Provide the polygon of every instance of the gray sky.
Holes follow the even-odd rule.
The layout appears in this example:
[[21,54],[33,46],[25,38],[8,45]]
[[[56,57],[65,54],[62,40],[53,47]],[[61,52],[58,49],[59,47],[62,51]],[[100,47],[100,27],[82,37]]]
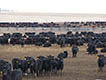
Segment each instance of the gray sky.
[[8,9],[16,11],[25,12],[48,12],[63,13],[100,13],[105,14],[106,12],[106,0],[0,0],[0,8],[4,9]]

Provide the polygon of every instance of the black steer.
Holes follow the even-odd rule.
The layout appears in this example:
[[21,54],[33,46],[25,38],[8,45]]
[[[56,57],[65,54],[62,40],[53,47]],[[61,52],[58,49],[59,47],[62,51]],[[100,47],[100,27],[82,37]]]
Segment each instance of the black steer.
[[102,71],[102,69],[106,63],[106,57],[103,55],[96,55],[99,57],[97,62],[98,64],[99,70]]
[[76,57],[77,53],[79,50],[79,48],[75,45],[73,45],[72,48],[72,52],[73,56],[71,57]]

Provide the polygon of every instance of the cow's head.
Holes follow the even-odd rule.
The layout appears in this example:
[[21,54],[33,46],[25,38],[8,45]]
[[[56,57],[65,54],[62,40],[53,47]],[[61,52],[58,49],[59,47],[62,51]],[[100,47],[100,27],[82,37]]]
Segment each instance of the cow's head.
[[99,60],[103,60],[105,57],[106,56],[99,54],[101,55],[97,55],[99,58]]

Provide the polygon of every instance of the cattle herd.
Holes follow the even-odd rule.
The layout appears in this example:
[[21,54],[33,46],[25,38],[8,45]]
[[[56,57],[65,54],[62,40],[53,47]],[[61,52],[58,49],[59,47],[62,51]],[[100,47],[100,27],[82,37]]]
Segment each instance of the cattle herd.
[[[29,45],[33,45],[45,47],[50,47],[53,45],[51,44],[56,44],[60,46],[62,48],[66,46],[72,46],[72,50],[73,56],[71,57],[76,57],[77,53],[79,50],[78,46],[84,46],[82,45],[87,44],[88,48],[85,50],[87,51],[89,55],[97,54],[98,52],[99,51],[95,48],[101,48],[101,52],[106,52],[106,33],[102,33],[86,32],[78,32],[74,33],[70,31],[65,34],[56,34],[53,32],[42,32],[38,34],[36,34],[33,32],[26,32],[25,34],[17,33],[9,34],[11,33],[5,33],[1,36],[0,37],[0,44],[3,45],[21,45],[23,49],[24,45],[24,44]],[[0,74],[3,74],[3,80],[9,80],[10,77],[10,80],[18,80],[22,79],[23,73],[24,75],[28,72],[32,74],[36,74],[36,76],[40,76],[46,74],[50,75],[54,73],[56,74],[59,71],[63,72],[62,71],[64,67],[64,59],[68,57],[68,53],[69,52],[65,51],[61,53],[59,53],[56,57],[51,55],[50,55],[46,57],[42,56],[38,56],[36,60],[32,57],[27,56],[23,59],[15,58],[12,60],[12,66],[8,61],[0,60]],[[106,57],[103,55],[98,55],[99,58],[97,62],[98,62],[98,64],[99,70],[103,70],[102,69],[106,63]],[[21,79],[16,79],[19,78]],[[12,70],[14,71],[11,71]]]
[[[38,56],[36,60],[32,57],[27,56],[25,57],[23,58],[25,59],[13,58],[11,62],[12,62],[12,66],[10,62],[2,60],[0,60],[0,73],[2,76],[2,80],[22,80],[22,78],[24,75],[33,74],[31,75],[36,75],[38,77],[43,75],[47,75],[51,76],[53,74],[58,74],[56,73],[60,72],[62,73],[64,66],[64,59],[68,57],[68,53],[69,52],[65,51],[61,53],[60,53],[55,57],[51,55],[47,56],[48,57],[42,56]],[[29,72],[28,70],[29,68]]]
[[0,27],[82,27],[86,26],[91,27],[105,27],[106,26],[106,22],[104,21],[100,21],[102,22],[98,21],[92,22],[94,21],[90,22],[63,22],[59,23],[53,22],[44,23],[32,22],[0,22]]
[[[73,33],[72,31],[68,31],[67,33],[63,34],[55,34],[55,32],[41,32],[38,34],[37,34],[34,32],[25,32],[24,34],[20,33],[2,33],[4,34],[0,36],[0,45],[13,45],[13,46],[17,45],[21,45],[22,48],[24,48],[24,45],[32,45],[46,47],[50,47],[54,44],[56,44],[60,46],[62,48],[66,46],[72,46],[72,56],[73,58],[77,57],[77,54],[79,50],[78,46],[82,46],[85,44],[87,44],[87,48],[86,50],[89,56],[90,55],[94,55],[98,54],[98,52],[97,48],[101,48],[101,53],[105,53],[106,51],[106,34],[105,32],[101,33],[87,32],[77,32]],[[35,60],[35,58],[29,56],[25,56],[23,59],[17,58],[13,58],[11,62],[10,62],[0,59],[0,73],[2,76],[2,80],[22,80],[22,76],[30,74],[38,76],[36,77],[47,75],[51,76],[53,74],[58,74],[59,72],[63,73],[62,72],[64,68],[64,58],[65,60],[68,56],[68,51],[65,51],[60,53],[56,56],[54,56],[50,55],[45,57],[46,56],[38,56]],[[51,26],[55,27],[59,27],[61,24],[50,22],[52,23],[43,23],[41,24],[36,22],[34,23],[0,23],[0,27],[37,27],[41,26],[42,27],[51,27]],[[64,26],[70,27],[87,26],[98,26],[98,27],[102,26],[102,27],[106,26],[106,22],[64,22]],[[99,57],[97,62],[99,70],[102,71],[103,68],[106,63],[106,58],[104,55],[100,54],[96,56],[98,56]]]

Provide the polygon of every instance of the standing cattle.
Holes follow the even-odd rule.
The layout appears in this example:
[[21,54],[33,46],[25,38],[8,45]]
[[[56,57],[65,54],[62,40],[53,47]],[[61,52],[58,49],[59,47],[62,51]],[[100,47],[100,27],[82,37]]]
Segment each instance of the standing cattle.
[[43,61],[39,59],[35,60],[35,62],[31,65],[31,69],[33,73],[35,73],[36,76],[38,76],[42,75],[43,71],[43,67],[42,69],[43,65]]
[[24,56],[24,59],[27,63],[27,68],[31,69],[30,70],[30,73],[34,73],[33,72],[32,66],[33,67],[35,63],[35,59],[32,57],[26,56],[25,58]]
[[62,58],[57,58],[59,57],[55,58],[55,59],[57,63],[56,67],[57,71],[61,71],[61,74],[64,68],[64,59]]
[[0,60],[0,75],[3,75],[4,71],[11,71],[11,64],[9,62],[2,60]]
[[79,50],[79,48],[75,45],[73,45],[72,48],[72,54],[73,56],[71,57],[76,57],[77,53]]
[[13,70],[17,69],[21,69],[23,73],[27,73],[26,72],[28,68],[28,65],[26,60],[22,60],[17,58],[15,58],[12,60]]
[[96,55],[99,57],[97,62],[98,64],[99,70],[102,71],[102,69],[106,63],[106,57],[103,55]]
[[37,60],[33,59],[35,58],[30,57],[26,56],[28,57],[25,57],[26,62],[27,60],[28,68],[30,69],[30,73],[35,74],[37,76],[41,75],[43,71],[43,65],[44,67],[43,60],[43,56],[39,56]]

